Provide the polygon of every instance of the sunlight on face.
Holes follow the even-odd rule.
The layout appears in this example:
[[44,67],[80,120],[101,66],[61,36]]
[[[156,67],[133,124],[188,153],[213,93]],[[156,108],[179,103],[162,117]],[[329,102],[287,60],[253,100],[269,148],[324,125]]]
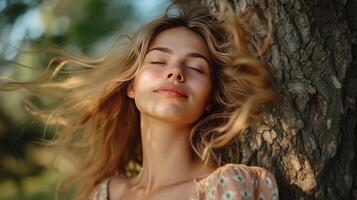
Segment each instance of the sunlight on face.
[[206,106],[209,102],[209,97],[212,89],[211,78],[210,59],[207,45],[202,37],[188,29],[183,27],[176,27],[161,32],[150,44],[142,66],[134,81],[133,87],[128,92],[128,96],[135,99],[136,106],[142,114],[181,124],[191,124],[197,121],[203,113]]

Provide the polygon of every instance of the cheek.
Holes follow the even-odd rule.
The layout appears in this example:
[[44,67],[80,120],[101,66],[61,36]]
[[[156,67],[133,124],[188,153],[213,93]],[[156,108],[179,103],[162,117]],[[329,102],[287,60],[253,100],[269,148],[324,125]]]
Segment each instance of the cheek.
[[134,97],[136,106],[140,112],[146,112],[148,106],[147,105],[150,101],[152,97],[152,93],[154,89],[155,84],[158,77],[157,73],[155,73],[151,71],[145,70],[141,70],[143,71],[139,71],[139,72],[135,78],[134,89]]
[[144,90],[146,90],[146,88],[149,88],[153,86],[157,80],[159,80],[161,76],[160,77],[160,72],[157,70],[141,70],[137,75],[135,79],[135,91],[140,92]]
[[197,80],[197,81],[194,86],[196,91],[197,91],[197,95],[203,105],[204,104],[209,100],[209,97],[211,93],[212,87],[212,85],[210,81],[211,80],[205,79],[201,80]]

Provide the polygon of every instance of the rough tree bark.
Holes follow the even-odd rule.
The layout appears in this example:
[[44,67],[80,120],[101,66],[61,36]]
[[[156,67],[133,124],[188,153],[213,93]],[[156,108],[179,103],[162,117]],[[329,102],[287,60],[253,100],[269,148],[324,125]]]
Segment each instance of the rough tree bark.
[[[356,129],[357,114],[356,110],[357,94],[357,39],[356,35],[357,23],[357,0],[235,0],[231,2],[237,12],[252,4],[262,8],[268,8],[273,17],[273,41],[269,51],[266,56],[274,77],[274,82],[273,86],[280,96],[279,100],[268,108],[267,112],[263,115],[267,126],[261,126],[251,130],[240,140],[240,151],[239,155],[229,152],[231,161],[260,166],[270,169],[275,175],[279,185],[280,199],[357,199],[357,191],[356,160],[355,156],[357,140]],[[215,11],[219,0],[203,0]]]

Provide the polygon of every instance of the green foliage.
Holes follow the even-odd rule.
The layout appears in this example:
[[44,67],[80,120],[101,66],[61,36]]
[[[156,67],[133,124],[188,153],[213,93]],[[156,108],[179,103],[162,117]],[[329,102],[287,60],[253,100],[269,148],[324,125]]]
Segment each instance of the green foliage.
[[22,0],[11,0],[5,1],[7,0],[3,0],[1,1],[7,2],[6,5],[6,7],[0,13],[0,27],[7,24],[11,24],[15,22],[15,21],[19,16],[23,14],[28,10],[39,5],[43,0],[34,0],[30,1]]
[[86,11],[83,15],[73,22],[73,27],[72,25],[69,31],[70,33],[70,37],[67,37],[69,43],[76,42],[80,46],[84,47],[93,43],[94,41],[102,39],[110,34],[114,31],[120,29],[123,24],[123,20],[134,17],[133,14],[133,9],[131,5],[120,1],[115,4],[111,1],[98,1],[85,1],[83,7]]

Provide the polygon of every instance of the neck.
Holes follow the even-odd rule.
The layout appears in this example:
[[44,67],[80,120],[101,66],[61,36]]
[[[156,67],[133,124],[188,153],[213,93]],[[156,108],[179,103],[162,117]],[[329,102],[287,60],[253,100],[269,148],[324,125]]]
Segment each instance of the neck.
[[134,178],[135,185],[144,188],[146,192],[150,192],[162,187],[192,181],[198,176],[202,176],[214,170],[213,168],[208,166],[204,167],[202,161],[196,160],[194,158],[192,149],[190,145],[190,133],[192,126],[162,121],[163,120],[141,115],[141,132],[143,156],[143,164],[139,175]]

